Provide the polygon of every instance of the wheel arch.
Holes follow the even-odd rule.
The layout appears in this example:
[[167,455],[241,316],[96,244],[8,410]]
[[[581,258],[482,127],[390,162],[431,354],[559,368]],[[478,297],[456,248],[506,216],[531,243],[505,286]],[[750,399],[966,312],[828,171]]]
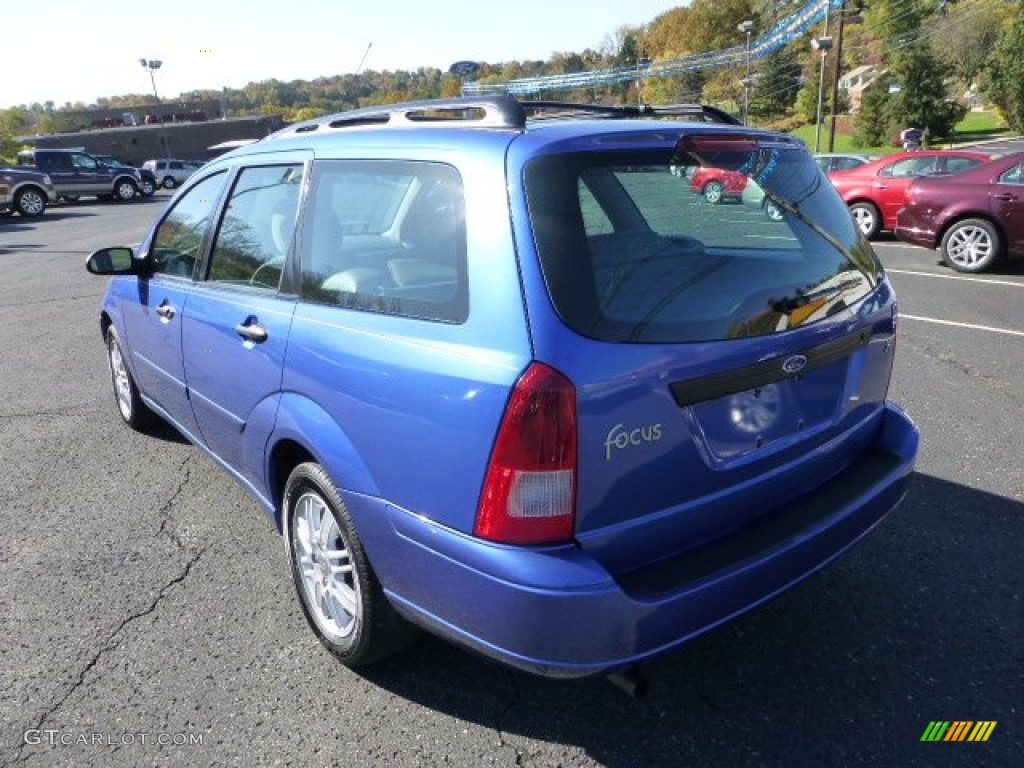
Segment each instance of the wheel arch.
[[281,396],[274,430],[268,442],[265,472],[267,492],[274,505],[273,521],[280,532],[283,524],[283,495],[288,476],[295,467],[308,460],[320,464],[343,496],[350,493],[379,497],[380,491],[369,470],[352,441],[341,426],[326,410],[311,400],[295,393],[285,393]]

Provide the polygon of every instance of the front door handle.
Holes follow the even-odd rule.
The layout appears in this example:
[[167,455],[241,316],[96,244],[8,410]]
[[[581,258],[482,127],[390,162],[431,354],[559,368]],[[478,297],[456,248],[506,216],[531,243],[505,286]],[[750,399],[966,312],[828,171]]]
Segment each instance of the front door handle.
[[176,311],[172,305],[165,301],[158,306],[155,311],[162,318],[166,320],[172,319],[176,313]]
[[235,329],[238,334],[247,340],[256,343],[261,343],[267,340],[268,336],[268,332],[265,327],[257,323],[248,320],[244,323],[238,324]]

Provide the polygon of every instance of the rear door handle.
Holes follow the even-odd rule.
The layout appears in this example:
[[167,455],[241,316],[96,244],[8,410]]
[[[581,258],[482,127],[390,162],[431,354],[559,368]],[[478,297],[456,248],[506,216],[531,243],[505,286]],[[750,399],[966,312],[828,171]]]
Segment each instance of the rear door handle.
[[1002,193],[998,194],[994,194],[993,199],[1001,201],[1008,202],[1016,200],[1018,196],[1008,193]]
[[238,334],[247,340],[256,343],[261,343],[267,340],[268,336],[268,332],[265,327],[255,322],[248,320],[244,323],[238,324],[235,329]]
[[155,312],[162,318],[168,320],[172,319],[176,313],[176,311],[172,305],[166,301],[157,306]]

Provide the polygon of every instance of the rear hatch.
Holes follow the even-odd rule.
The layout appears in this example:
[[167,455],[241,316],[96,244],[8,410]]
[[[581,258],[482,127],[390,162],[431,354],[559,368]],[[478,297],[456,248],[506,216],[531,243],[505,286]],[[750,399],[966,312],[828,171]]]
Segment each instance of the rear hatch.
[[[527,164],[523,181],[536,250],[548,303],[534,301],[530,309],[538,357],[564,373],[576,386],[579,445],[576,540],[615,572],[634,569],[718,539],[810,493],[856,461],[875,438],[892,368],[893,299],[877,258],[856,229],[844,205],[803,144],[767,133],[725,131],[694,134],[692,128],[646,134],[614,134],[580,147],[564,146]],[[695,165],[745,173],[748,185],[741,202],[713,204],[692,192],[686,180]]]

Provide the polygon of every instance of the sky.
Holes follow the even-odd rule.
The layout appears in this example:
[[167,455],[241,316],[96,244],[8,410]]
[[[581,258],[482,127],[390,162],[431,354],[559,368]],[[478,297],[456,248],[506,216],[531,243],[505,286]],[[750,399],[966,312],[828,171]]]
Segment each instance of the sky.
[[44,4],[2,2],[2,51],[8,74],[0,80],[0,108],[52,101],[58,107],[68,102],[95,103],[97,98],[154,91],[148,71],[139,60],[161,60],[162,66],[153,72],[158,95],[164,100],[195,89],[240,88],[250,82],[274,78],[285,81],[358,72],[361,61],[365,70],[414,70],[422,66],[446,70],[455,61],[545,60],[554,52],[582,52],[585,48],[599,49],[622,25],[640,26],[689,0],[512,0],[508,2],[457,0],[241,0],[53,0]]

